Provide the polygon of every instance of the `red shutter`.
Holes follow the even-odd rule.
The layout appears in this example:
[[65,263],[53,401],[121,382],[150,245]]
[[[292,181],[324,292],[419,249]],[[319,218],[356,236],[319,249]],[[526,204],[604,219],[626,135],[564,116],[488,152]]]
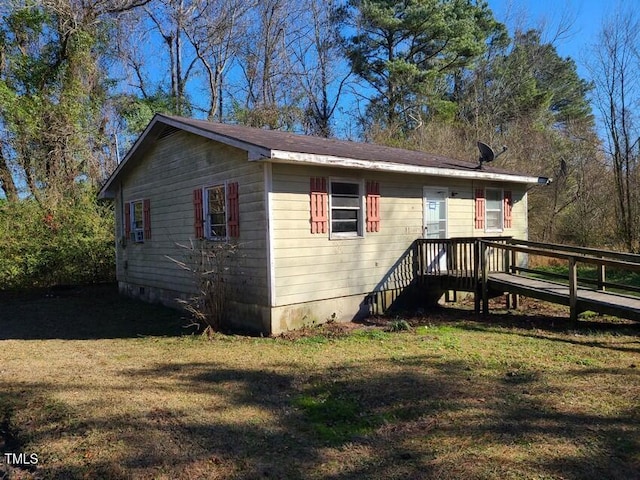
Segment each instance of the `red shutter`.
[[484,189],[476,189],[475,194],[475,229],[485,229],[485,194]]
[[311,234],[322,233],[326,233],[328,230],[328,199],[326,178],[318,177],[312,177],[310,180],[310,197],[311,219]]
[[368,181],[366,185],[366,198],[367,232],[379,232],[380,226],[379,201],[380,200],[379,183],[372,181]]
[[238,183],[234,182],[227,185],[227,204],[229,237],[239,238],[239,204]]
[[131,205],[128,201],[124,205],[124,235],[127,241],[128,240],[129,240],[131,236]]
[[143,215],[144,237],[145,240],[151,240],[151,232],[150,209],[150,199],[144,199],[143,204]]
[[503,207],[504,215],[504,228],[512,228],[512,209],[513,205],[512,196],[512,191],[504,191],[504,197],[503,199],[504,203]]
[[197,189],[193,191],[194,216],[194,220],[195,236],[198,240],[204,238],[204,227],[203,204],[203,193],[202,189]]

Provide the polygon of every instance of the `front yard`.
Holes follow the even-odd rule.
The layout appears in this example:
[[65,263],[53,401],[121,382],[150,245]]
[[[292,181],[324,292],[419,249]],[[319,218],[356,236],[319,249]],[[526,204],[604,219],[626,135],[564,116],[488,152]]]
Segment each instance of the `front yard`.
[[15,457],[0,455],[0,479],[8,478],[313,479],[424,479],[428,478],[519,479],[640,479],[640,325],[625,322],[605,323],[596,316],[573,330],[566,331],[566,318],[495,313],[483,321],[460,309],[409,320],[413,328],[403,331],[404,322],[390,321],[397,333],[373,326],[346,330],[338,325],[277,339],[221,336],[209,341],[185,333],[179,313],[118,298],[111,288],[98,287],[46,294],[0,296],[0,453],[23,453],[38,461],[14,466]]

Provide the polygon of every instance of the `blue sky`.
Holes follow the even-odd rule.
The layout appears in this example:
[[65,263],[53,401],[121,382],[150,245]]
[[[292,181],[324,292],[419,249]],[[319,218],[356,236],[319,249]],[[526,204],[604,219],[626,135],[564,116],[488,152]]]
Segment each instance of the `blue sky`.
[[[560,56],[573,58],[578,67],[578,73],[584,78],[588,77],[588,73],[585,67],[585,63],[588,59],[588,54],[592,46],[597,40],[603,21],[615,8],[617,2],[609,2],[605,0],[488,0],[489,5],[498,21],[506,24],[511,32],[516,28],[541,28],[544,34],[544,39],[553,42]],[[562,35],[554,40],[554,36],[559,29],[567,29]]]

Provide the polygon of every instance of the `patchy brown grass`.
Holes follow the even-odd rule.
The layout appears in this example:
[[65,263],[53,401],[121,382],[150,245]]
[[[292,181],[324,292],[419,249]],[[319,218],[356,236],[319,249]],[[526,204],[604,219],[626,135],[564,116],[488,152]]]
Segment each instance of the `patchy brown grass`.
[[119,299],[110,289],[91,289],[91,302],[79,291],[72,295],[44,296],[36,292],[26,302],[19,296],[2,298],[0,329],[0,450],[38,454],[38,464],[29,468],[12,468],[0,457],[0,478],[72,478],[245,479],[272,478],[344,479],[397,478],[627,479],[640,478],[640,328],[635,324],[594,317],[570,328],[563,310],[549,318],[545,306],[523,313],[499,313],[477,320],[465,306],[441,310],[425,316],[406,318],[412,330],[395,333],[384,331],[394,319],[378,319],[365,326],[335,324],[273,339],[216,335],[213,341],[179,334],[182,322],[176,312]]

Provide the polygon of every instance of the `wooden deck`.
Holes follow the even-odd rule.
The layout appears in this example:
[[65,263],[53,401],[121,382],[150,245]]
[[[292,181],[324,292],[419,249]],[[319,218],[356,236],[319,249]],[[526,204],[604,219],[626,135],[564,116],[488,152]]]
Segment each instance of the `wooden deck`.
[[[498,238],[487,238],[421,239],[416,242],[417,276],[428,289],[433,289],[474,292],[476,311],[489,312],[489,297],[505,294],[514,299],[521,295],[569,306],[571,319],[576,320],[579,312],[592,311],[640,321],[640,287],[608,282],[606,275],[606,268],[640,273],[640,255],[602,250],[519,240],[504,237]],[[553,258],[558,262],[566,262],[568,274],[564,275],[529,268],[529,261],[532,256]],[[598,280],[578,277],[577,268],[578,263],[596,266]],[[609,288],[616,289],[618,293],[610,292]],[[515,307],[517,301],[508,302]]]

